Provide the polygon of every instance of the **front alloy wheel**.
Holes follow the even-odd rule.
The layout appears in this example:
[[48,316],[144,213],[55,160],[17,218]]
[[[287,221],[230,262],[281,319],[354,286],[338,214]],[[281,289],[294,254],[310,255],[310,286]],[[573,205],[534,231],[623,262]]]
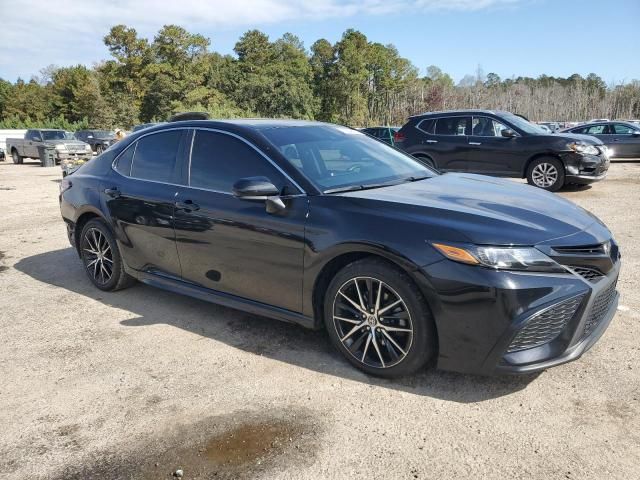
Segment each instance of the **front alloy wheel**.
[[533,168],[532,173],[532,178],[535,185],[542,188],[548,188],[557,182],[559,174],[557,168],[553,165],[549,163],[540,163]]
[[435,327],[431,313],[419,288],[407,274],[391,263],[378,258],[367,258],[349,264],[339,271],[328,286],[324,303],[324,321],[331,341],[350,363],[369,374],[391,378],[413,373],[424,366],[435,355],[436,345]]
[[392,289],[379,279],[368,277],[355,277],[341,286],[334,300],[333,317],[335,329],[344,347],[361,363],[374,368],[389,368],[401,362],[410,350],[413,338],[413,330],[410,313],[403,299]]

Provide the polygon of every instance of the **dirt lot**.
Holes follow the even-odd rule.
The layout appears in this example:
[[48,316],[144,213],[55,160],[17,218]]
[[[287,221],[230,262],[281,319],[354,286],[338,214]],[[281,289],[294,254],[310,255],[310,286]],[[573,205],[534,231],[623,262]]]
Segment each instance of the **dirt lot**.
[[613,164],[608,179],[590,188],[560,193],[599,215],[611,228],[622,247],[624,265],[619,284],[622,302],[616,317],[601,341],[580,360],[530,377],[485,378],[431,371],[400,381],[383,381],[360,374],[332,350],[325,335],[140,285],[118,293],[104,293],[91,286],[74,251],[69,247],[57,203],[60,169],[0,163],[0,470],[3,478],[170,478],[175,469],[183,469],[185,478],[571,478],[640,478],[640,162]]

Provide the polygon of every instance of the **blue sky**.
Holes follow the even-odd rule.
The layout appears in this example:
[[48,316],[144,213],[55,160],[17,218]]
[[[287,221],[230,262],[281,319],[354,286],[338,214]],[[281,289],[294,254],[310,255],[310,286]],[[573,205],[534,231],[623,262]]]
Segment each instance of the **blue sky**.
[[[135,27],[143,36],[151,37],[162,24],[175,23],[210,38],[214,50],[230,54],[239,36],[248,29],[257,28],[276,38],[288,31],[298,35],[308,48],[316,39],[324,37],[334,43],[348,27],[360,30],[372,41],[395,44],[402,56],[410,59],[423,73],[427,66],[434,64],[446,71],[457,81],[466,74],[473,74],[480,64],[485,73],[494,72],[504,78],[518,75],[537,76],[543,73],[556,76],[596,72],[608,83],[640,79],[640,0],[343,0],[251,0],[215,1],[185,0],[166,2],[150,0],[140,0],[134,3],[123,0],[59,0],[55,2],[32,0],[0,1],[3,23],[0,33],[0,77],[14,81],[18,76],[27,79],[49,64],[62,66],[80,63],[88,65],[110,57],[101,40],[112,24],[123,23]],[[21,25],[20,29],[6,28],[11,25]]]

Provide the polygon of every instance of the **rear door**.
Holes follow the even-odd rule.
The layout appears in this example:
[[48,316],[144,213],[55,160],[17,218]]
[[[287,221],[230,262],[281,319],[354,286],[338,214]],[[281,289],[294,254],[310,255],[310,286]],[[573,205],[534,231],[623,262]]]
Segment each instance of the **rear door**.
[[520,175],[524,168],[528,155],[527,151],[517,147],[521,137],[503,137],[501,132],[509,127],[489,116],[473,116],[471,134],[468,138],[469,145],[467,171],[490,175],[507,176]]
[[[467,156],[469,148],[468,141],[468,137],[471,131],[472,116],[447,116],[436,118],[433,128],[433,133],[428,133],[427,137],[423,140],[424,144],[423,150],[431,157],[437,168],[443,171],[456,171],[460,172],[467,171]],[[422,124],[431,120],[424,120],[416,127],[424,132],[426,128],[431,128],[431,124],[427,122],[425,126]]]
[[[209,289],[297,312],[302,312],[302,293],[304,238],[304,227],[308,210],[307,196],[256,147],[244,139],[224,131],[196,129],[194,134],[185,186],[179,187],[176,199],[175,224],[177,245],[184,280]],[[232,193],[232,185],[243,177],[266,176],[281,192],[286,209],[268,214],[264,201],[238,199]]]
[[613,139],[612,146],[614,152],[612,156],[619,157],[625,157],[630,158],[640,157],[640,135],[633,133],[636,132],[640,132],[640,130],[634,128],[628,125],[620,123],[610,124],[611,134]]
[[180,279],[181,270],[176,247],[173,219],[174,204],[177,193],[177,182],[180,176],[178,158],[185,154],[186,130],[180,129],[157,131],[142,137],[126,149],[116,160],[115,169],[110,178],[111,182],[103,183],[103,198],[110,216],[115,223],[120,250],[128,266],[136,270]]

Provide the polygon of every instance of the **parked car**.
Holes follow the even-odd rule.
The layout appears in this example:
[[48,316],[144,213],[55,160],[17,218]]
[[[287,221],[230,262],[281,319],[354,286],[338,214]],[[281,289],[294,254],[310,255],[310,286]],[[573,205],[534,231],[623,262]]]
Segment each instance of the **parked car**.
[[551,129],[546,125],[542,124],[538,124],[538,127],[542,129],[544,132],[549,134],[553,133]]
[[538,122],[537,125],[542,127],[546,127],[551,133],[555,133],[556,131],[560,130],[560,124],[557,122]]
[[609,157],[628,158],[640,158],[640,125],[629,122],[615,121],[604,122],[589,124],[564,130],[565,133],[590,135],[599,139],[609,150]]
[[606,122],[608,122],[611,120],[607,118],[599,118],[601,119],[595,118],[597,119],[592,119],[587,122],[588,123]]
[[364,133],[379,139],[391,145],[394,145],[393,137],[397,131],[399,131],[400,127],[394,127],[384,126],[382,127],[372,127],[364,128],[360,130]]
[[442,171],[470,172],[496,176],[526,178],[529,184],[555,192],[568,183],[587,184],[604,179],[610,164],[603,143],[596,138],[578,135],[546,134],[537,126],[518,116],[508,112],[481,110],[460,110],[427,113],[411,117],[395,136],[396,146],[411,154],[426,164]]
[[89,280],[99,289],[110,291],[127,287],[136,279],[167,290],[316,329],[325,328],[332,342],[351,364],[370,374],[392,377],[416,372],[432,360],[442,369],[488,374],[533,372],[576,359],[598,340],[617,311],[616,282],[621,265],[618,247],[607,227],[587,211],[554,194],[505,180],[464,173],[441,174],[404,153],[355,130],[315,121],[247,120],[174,122],[134,133],[80,168],[72,177],[61,181],[60,207],[71,245],[77,250]]
[[74,162],[80,160],[86,160],[91,156],[92,152],[91,147],[86,143],[75,139],[72,133],[63,130],[55,129],[31,129],[27,131],[22,139],[10,138],[6,139],[6,148],[10,153],[15,164],[22,164],[25,157],[39,159],[38,146],[49,146],[55,148],[55,159],[56,163]]
[[89,144],[94,152],[97,154],[101,153],[112,145],[116,140],[115,131],[103,130],[80,130],[75,133],[75,138]]
[[5,161],[6,159],[5,153],[3,148],[0,148],[0,161]]

